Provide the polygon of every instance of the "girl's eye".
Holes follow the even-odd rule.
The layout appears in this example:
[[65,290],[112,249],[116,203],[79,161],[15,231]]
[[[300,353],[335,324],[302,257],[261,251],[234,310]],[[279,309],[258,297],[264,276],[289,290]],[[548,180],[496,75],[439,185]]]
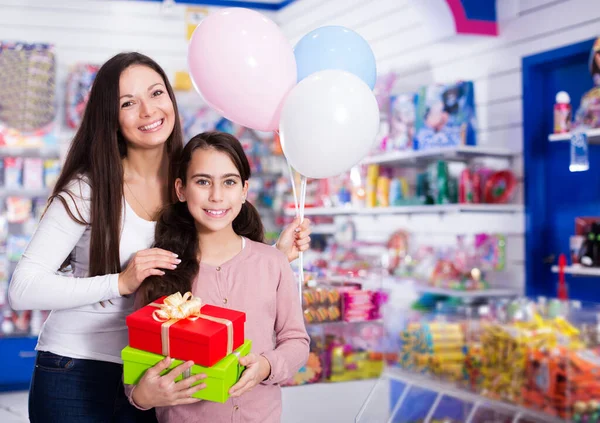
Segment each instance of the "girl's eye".
[[153,92],[153,96],[156,97],[161,95],[165,92],[164,91],[160,89],[158,90],[157,90]]
[[199,179],[198,181],[197,179],[197,184],[200,185],[201,185],[205,186],[210,184],[210,181],[209,181],[205,179]]
[[224,184],[227,186],[234,186],[236,183],[236,181],[232,179],[227,179],[229,180],[225,180]]
[[133,103],[130,101],[128,101],[124,103],[121,106],[121,108],[126,108],[132,105]]

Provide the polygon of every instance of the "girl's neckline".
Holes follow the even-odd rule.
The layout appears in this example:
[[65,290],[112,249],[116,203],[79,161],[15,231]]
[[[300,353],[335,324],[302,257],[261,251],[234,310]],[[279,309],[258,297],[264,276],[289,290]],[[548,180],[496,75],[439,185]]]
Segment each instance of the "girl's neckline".
[[242,236],[242,247],[240,251],[235,255],[225,262],[217,266],[200,262],[200,267],[214,270],[219,271],[232,265],[243,259],[250,253],[251,247],[251,242],[248,242],[246,238]]

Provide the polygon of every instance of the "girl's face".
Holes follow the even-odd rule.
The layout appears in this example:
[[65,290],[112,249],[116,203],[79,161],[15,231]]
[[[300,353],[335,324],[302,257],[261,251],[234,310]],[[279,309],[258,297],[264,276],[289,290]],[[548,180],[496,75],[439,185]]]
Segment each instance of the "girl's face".
[[173,105],[161,76],[151,68],[141,65],[134,65],[124,70],[120,76],[119,89],[119,124],[122,134],[128,143],[128,147],[146,149],[155,147],[164,144],[173,131],[175,120],[175,115]]
[[248,189],[248,182],[243,182],[238,170],[228,154],[211,148],[207,149],[197,149],[192,154],[192,158],[187,171],[185,187],[180,179],[176,179],[176,187],[177,195],[180,201],[186,201],[190,212],[196,221],[196,226],[201,233],[216,232],[232,227],[232,222],[238,215],[246,198]]

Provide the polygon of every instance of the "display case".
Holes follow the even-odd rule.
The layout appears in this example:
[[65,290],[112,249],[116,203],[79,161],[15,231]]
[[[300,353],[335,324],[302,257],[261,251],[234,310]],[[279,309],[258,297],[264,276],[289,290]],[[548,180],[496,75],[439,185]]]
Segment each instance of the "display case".
[[397,354],[386,351],[387,363],[381,377],[356,418],[357,422],[544,422],[581,422],[594,423],[600,421],[600,335],[600,306],[596,304],[542,299],[535,301],[521,298],[514,300],[500,300],[478,305],[439,308],[433,311],[408,311],[385,316],[386,328],[401,328],[387,333],[394,340],[388,344]]

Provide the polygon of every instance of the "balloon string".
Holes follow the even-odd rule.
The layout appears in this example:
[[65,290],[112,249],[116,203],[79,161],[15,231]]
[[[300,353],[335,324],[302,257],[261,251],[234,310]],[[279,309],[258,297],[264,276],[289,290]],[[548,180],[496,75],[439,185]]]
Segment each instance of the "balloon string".
[[[290,163],[288,162],[288,167],[294,200],[295,209],[296,213],[296,217],[299,217],[299,223],[301,224],[303,220],[304,214],[304,209],[306,190],[306,179],[303,175],[301,178],[301,197],[299,200],[294,176],[294,171]],[[299,272],[298,279],[299,277],[298,290],[299,294],[300,304],[302,304],[302,288],[304,280],[303,259],[303,254],[301,251],[299,254]]]
[[[304,220],[305,200],[306,196],[307,180],[306,176],[301,176],[301,188],[299,210],[299,218],[301,224]],[[302,304],[302,289],[304,281],[304,266],[303,253],[301,250],[299,253],[299,288],[300,304]]]

